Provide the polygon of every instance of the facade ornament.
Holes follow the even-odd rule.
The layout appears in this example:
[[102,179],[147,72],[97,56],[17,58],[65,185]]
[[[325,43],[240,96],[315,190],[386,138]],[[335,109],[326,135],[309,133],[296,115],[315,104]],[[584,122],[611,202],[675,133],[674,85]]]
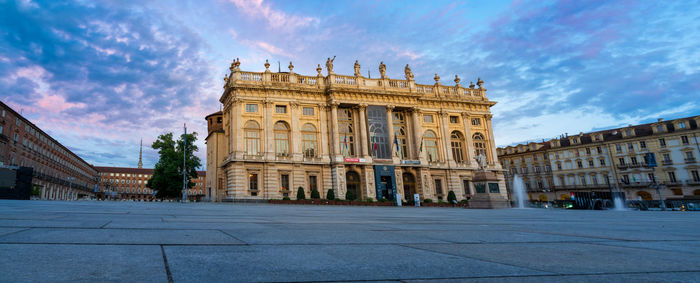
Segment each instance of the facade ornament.
[[414,76],[411,69],[407,63],[404,70],[405,72],[405,76],[407,80],[413,80],[414,78]]
[[388,111],[393,111],[393,110],[395,107],[395,105],[387,105],[386,108]]
[[360,103],[362,104],[358,104],[357,107],[362,110],[366,109],[368,106],[368,104],[366,103]]
[[224,79],[225,85],[224,83],[224,87],[225,89],[227,85],[229,80],[228,76],[224,76],[223,81]]
[[462,113],[461,114],[461,115],[463,118],[466,124],[470,116],[468,112],[464,112]]
[[386,65],[382,62],[384,61],[381,61],[379,67],[380,76],[382,79],[386,77]]
[[481,154],[480,154],[473,158],[476,160],[479,167],[480,168],[478,169],[483,171],[487,166],[487,159],[485,155]]
[[318,66],[316,69],[316,70],[318,73],[319,78],[321,75],[322,77],[322,69],[319,63]]
[[438,83],[439,85],[440,75],[439,77],[437,73],[435,73],[434,79],[437,85]]
[[288,67],[290,72],[291,74],[293,71],[294,66],[290,60],[290,62]]
[[486,114],[484,115],[485,119],[490,120],[492,119],[493,115],[491,114]]
[[461,80],[458,76],[459,75],[455,75],[454,83],[455,82],[458,86]]
[[328,75],[333,74],[333,62],[336,57],[335,55],[333,58],[334,59],[328,58],[327,59],[326,63],[326,67],[327,69]]
[[354,64],[354,76],[359,77],[357,76],[361,76],[360,67],[360,65],[357,59]]
[[240,64],[240,62],[239,58],[237,58],[233,60],[229,69],[230,69],[231,73],[232,72],[240,70],[239,68]]
[[299,105],[299,103],[295,101],[291,101],[293,102],[290,102],[290,107],[293,109],[297,109]]
[[477,83],[479,89],[482,89],[483,87],[484,82],[480,79],[480,78],[479,76]]
[[472,89],[476,88],[475,87],[474,83],[472,82],[470,82],[469,88]]
[[264,65],[266,69],[266,72],[269,72],[269,68],[270,64],[266,58],[266,61]]

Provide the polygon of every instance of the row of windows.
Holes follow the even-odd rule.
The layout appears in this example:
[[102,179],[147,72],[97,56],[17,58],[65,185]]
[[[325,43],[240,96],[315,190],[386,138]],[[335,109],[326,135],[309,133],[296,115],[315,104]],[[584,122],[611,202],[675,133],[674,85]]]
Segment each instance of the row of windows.
[[[247,113],[257,113],[258,111],[258,104],[246,104],[245,108]],[[313,107],[302,107],[302,115],[307,116],[312,116],[316,113],[315,112]],[[275,113],[280,114],[286,114],[287,112],[287,106],[285,105],[276,105],[275,108]]]
[[[355,156],[352,120],[351,113],[342,111],[343,115],[339,115],[339,127],[340,137],[339,144],[345,156]],[[261,135],[261,128],[257,122],[250,120],[244,125],[245,147],[247,155],[254,156],[260,155]],[[286,122],[280,121],[275,124],[273,129],[275,153],[279,157],[288,156],[290,152],[289,140],[290,128]],[[301,130],[302,140],[302,151],[305,157],[309,158],[313,157],[317,157],[318,148],[317,135],[317,130],[315,126],[307,123],[303,125]],[[427,130],[423,135],[428,161],[439,161],[439,141],[436,134],[431,130]],[[398,144],[398,152],[402,158],[406,157],[407,150],[406,144],[407,137],[406,133],[405,120],[403,116],[400,115],[394,124],[396,136],[396,144]],[[459,163],[465,162],[465,150],[464,146],[465,142],[464,136],[459,131],[453,131],[451,137],[451,146],[454,160]],[[479,133],[475,133],[473,137],[475,152],[475,156],[482,155],[486,156],[486,143],[483,135]],[[423,139],[421,142],[421,151],[423,144]]]

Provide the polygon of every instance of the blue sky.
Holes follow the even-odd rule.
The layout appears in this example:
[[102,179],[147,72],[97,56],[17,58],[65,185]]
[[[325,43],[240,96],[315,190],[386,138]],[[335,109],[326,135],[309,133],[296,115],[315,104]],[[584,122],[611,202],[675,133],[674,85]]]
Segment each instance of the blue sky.
[[[204,158],[205,115],[218,110],[224,76],[232,59],[238,57],[245,71],[263,71],[266,58],[274,65],[280,60],[283,69],[293,60],[296,73],[314,74],[316,65],[335,55],[335,73],[352,74],[354,60],[359,60],[364,75],[369,70],[375,77],[380,60],[386,64],[389,77],[402,78],[405,64],[411,65],[418,83],[432,83],[435,72],[445,79],[458,75],[465,83],[483,78],[489,99],[499,102],[492,108],[497,145],[552,138],[564,133],[574,133],[700,114],[700,1],[355,1],[245,1],[241,0],[163,1],[12,1],[0,0],[0,98],[89,162],[101,166],[136,166],[140,138],[149,146],[160,132],[181,132],[183,123],[199,134],[200,157]],[[143,166],[152,167],[157,160],[157,153],[146,146]]]

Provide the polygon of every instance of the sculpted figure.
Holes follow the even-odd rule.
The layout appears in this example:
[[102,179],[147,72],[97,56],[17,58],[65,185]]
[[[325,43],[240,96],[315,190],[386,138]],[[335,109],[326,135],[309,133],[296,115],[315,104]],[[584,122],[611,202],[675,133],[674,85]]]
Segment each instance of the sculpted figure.
[[356,59],[356,62],[354,64],[354,74],[355,76],[359,76],[361,75],[360,70],[360,65],[358,61]]
[[326,67],[329,75],[333,73],[333,62],[336,57],[335,55],[333,58],[334,59],[328,58],[327,57]]
[[412,71],[408,64],[405,67],[405,76],[407,80],[413,80],[414,78],[414,74],[413,76]]
[[386,76],[386,65],[382,62],[384,61],[381,61],[379,66],[379,70],[381,78],[385,78]]
[[486,156],[482,155],[484,154],[480,154],[474,158],[476,159],[476,160],[479,166],[479,169],[482,170],[487,166]]

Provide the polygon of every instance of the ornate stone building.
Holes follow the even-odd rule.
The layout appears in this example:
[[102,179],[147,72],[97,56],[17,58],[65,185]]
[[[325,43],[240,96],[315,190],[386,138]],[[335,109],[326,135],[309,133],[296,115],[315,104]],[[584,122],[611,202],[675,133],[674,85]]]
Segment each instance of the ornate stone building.
[[455,76],[454,85],[443,85],[437,73],[433,85],[416,84],[409,66],[405,66],[406,79],[392,79],[386,76],[386,65],[380,64],[380,78],[371,79],[362,76],[356,61],[354,76],[338,75],[333,72],[333,60],[329,58],[326,63],[327,75],[323,75],[320,63],[315,77],[295,74],[290,61],[289,72],[271,72],[266,62],[264,72],[248,72],[240,70],[240,61],[235,60],[230,67],[231,73],[225,79],[224,91],[220,99],[224,109],[206,117],[209,127],[207,139],[207,189],[211,188],[211,197],[218,201],[249,199],[277,199],[285,197],[295,198],[297,188],[302,187],[308,196],[316,188],[324,198],[328,190],[333,189],[337,198],[378,199],[394,199],[397,192],[408,201],[417,193],[421,199],[446,200],[449,191],[454,191],[459,201],[481,194],[493,204],[503,206],[507,195],[501,167],[497,157],[489,109],[496,103],[488,100],[481,80],[467,87],[461,86],[459,77]]

